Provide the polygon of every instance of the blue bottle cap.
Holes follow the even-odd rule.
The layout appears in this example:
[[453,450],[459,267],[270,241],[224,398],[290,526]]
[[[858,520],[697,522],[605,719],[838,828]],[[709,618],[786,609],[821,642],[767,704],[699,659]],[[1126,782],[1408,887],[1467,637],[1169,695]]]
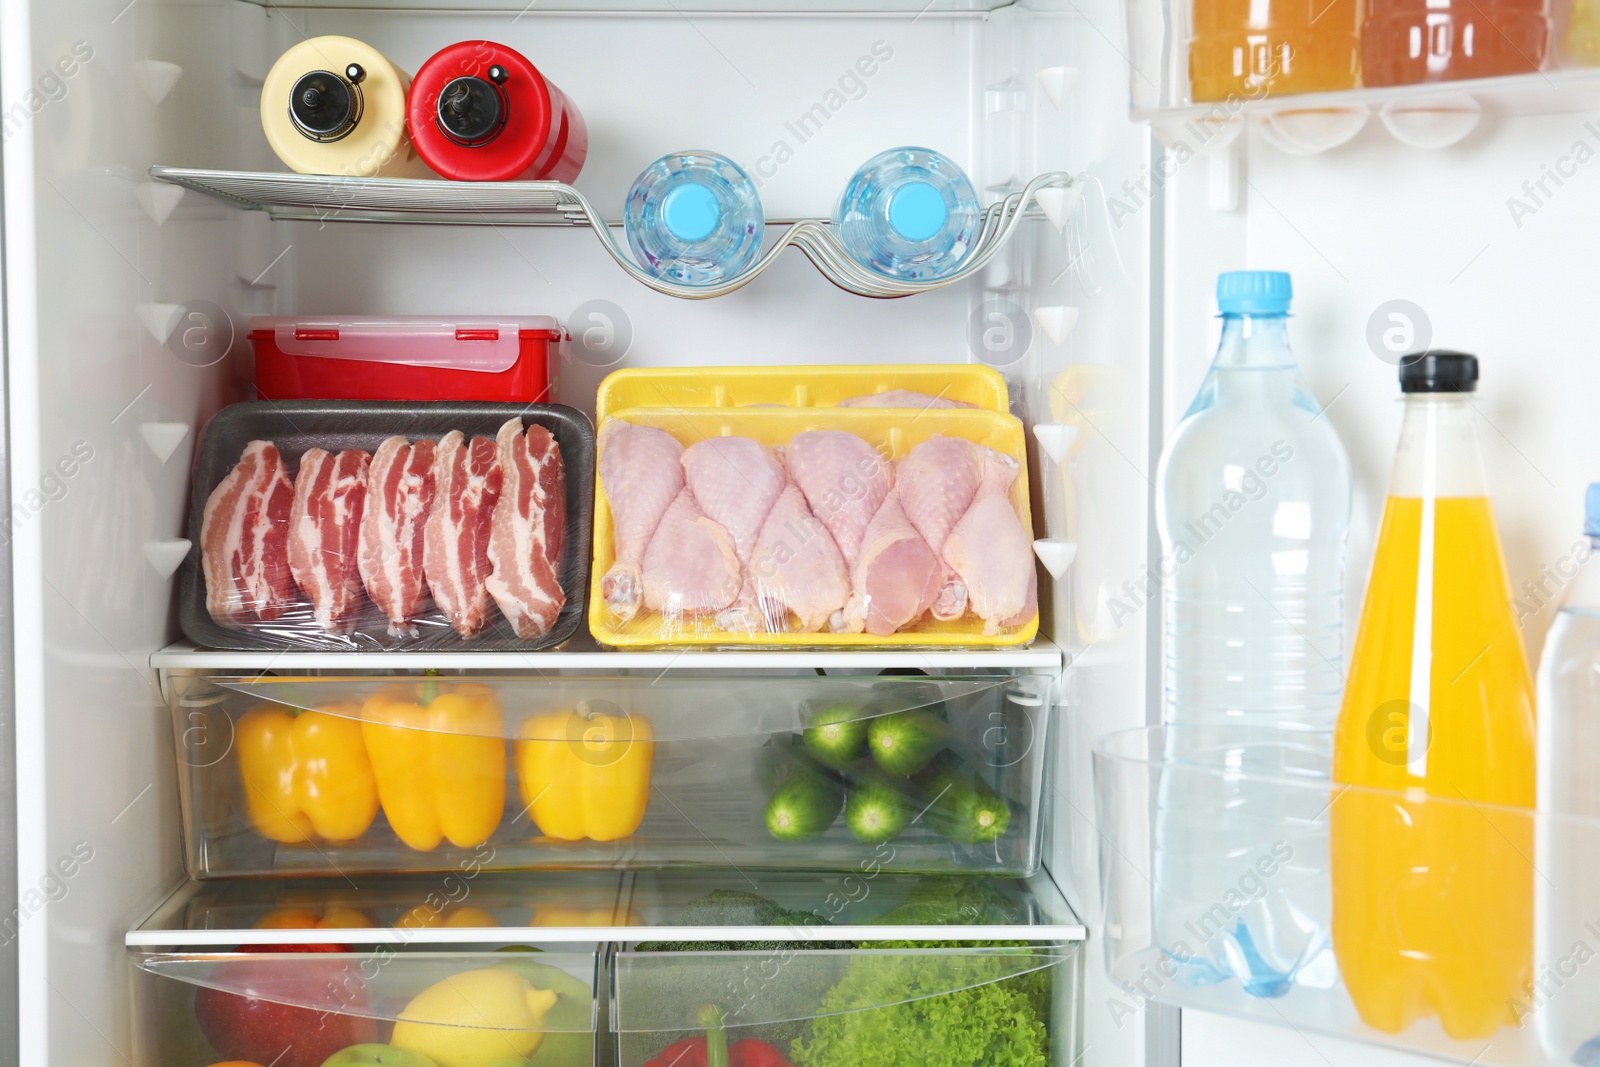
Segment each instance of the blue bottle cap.
[[910,181],[900,186],[891,196],[888,207],[888,222],[897,234],[909,241],[924,241],[939,233],[945,226],[948,216],[948,210],[944,198],[932,184],[924,181]]
[[693,242],[705,239],[717,228],[721,217],[721,208],[713,192],[704,185],[691,181],[679,185],[668,193],[662,203],[662,220],[669,231],[679,240]]
[[1600,483],[1591,483],[1587,488],[1585,498],[1585,536],[1592,537],[1600,537]]
[[1219,274],[1217,285],[1217,300],[1221,314],[1250,314],[1261,315],[1284,314],[1288,312],[1292,296],[1291,276],[1286,272],[1268,271],[1233,271]]

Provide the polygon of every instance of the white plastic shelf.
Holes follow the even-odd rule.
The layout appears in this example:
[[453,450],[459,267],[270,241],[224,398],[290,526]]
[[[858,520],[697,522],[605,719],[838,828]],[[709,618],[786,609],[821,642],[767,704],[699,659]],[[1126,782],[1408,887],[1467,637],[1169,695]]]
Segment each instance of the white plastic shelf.
[[605,672],[628,670],[774,670],[918,668],[932,672],[943,670],[992,670],[1052,673],[1064,667],[1063,650],[1047,640],[1038,640],[1031,647],[1008,649],[765,650],[702,650],[608,651],[599,649],[585,632],[563,648],[537,652],[249,652],[203,649],[182,640],[150,655],[153,670],[249,671],[288,670],[414,670],[431,669],[475,671],[583,670]]

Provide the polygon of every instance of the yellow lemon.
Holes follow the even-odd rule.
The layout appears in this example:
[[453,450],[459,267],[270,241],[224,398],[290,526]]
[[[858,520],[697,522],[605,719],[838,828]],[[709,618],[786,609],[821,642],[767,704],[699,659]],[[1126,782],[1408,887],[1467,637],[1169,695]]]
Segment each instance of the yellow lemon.
[[461,973],[434,984],[412,999],[399,1016],[390,1042],[393,1046],[426,1055],[440,1067],[484,1067],[502,1059],[532,1056],[544,1038],[544,1016],[558,999],[554,991],[536,989],[516,973],[498,967]]

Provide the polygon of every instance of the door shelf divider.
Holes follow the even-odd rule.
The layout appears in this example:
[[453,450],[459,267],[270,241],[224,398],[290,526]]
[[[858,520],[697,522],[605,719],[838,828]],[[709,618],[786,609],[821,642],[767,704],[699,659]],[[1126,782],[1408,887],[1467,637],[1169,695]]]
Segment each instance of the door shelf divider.
[[464,225],[535,225],[591,228],[602,247],[626,273],[655,292],[684,299],[707,299],[736,291],[763,273],[788,246],[798,248],[834,286],[870,298],[896,298],[938,289],[965,280],[982,270],[1009,240],[1024,219],[1043,215],[1059,228],[1064,224],[1075,186],[1070,175],[1060,172],[1042,174],[984,209],[973,248],[960,269],[945,278],[925,281],[895,280],[866,269],[851,258],[824,219],[792,220],[750,269],[715,286],[689,287],[658,278],[637,267],[613,231],[618,225],[607,221],[575,187],[559,182],[461,182],[228,171],[155,166],[149,170],[154,179],[212,196],[236,207],[264,211],[275,219],[327,222],[346,221]]

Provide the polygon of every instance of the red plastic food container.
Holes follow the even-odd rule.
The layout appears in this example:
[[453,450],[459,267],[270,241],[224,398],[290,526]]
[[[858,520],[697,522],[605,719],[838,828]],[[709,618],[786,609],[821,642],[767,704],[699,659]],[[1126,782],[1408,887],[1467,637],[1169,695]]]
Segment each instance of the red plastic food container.
[[564,335],[557,320],[547,317],[488,317],[450,321],[428,316],[394,316],[369,319],[266,317],[251,320],[249,336],[255,348],[257,391],[261,399],[432,400],[547,402],[550,398],[550,346]]
[[579,110],[521,54],[506,46],[486,41],[467,41],[442,49],[422,65],[412,83],[407,103],[408,125],[414,147],[431,168],[446,178],[473,181],[554,180],[571,183],[580,172],[587,150],[587,130]]

